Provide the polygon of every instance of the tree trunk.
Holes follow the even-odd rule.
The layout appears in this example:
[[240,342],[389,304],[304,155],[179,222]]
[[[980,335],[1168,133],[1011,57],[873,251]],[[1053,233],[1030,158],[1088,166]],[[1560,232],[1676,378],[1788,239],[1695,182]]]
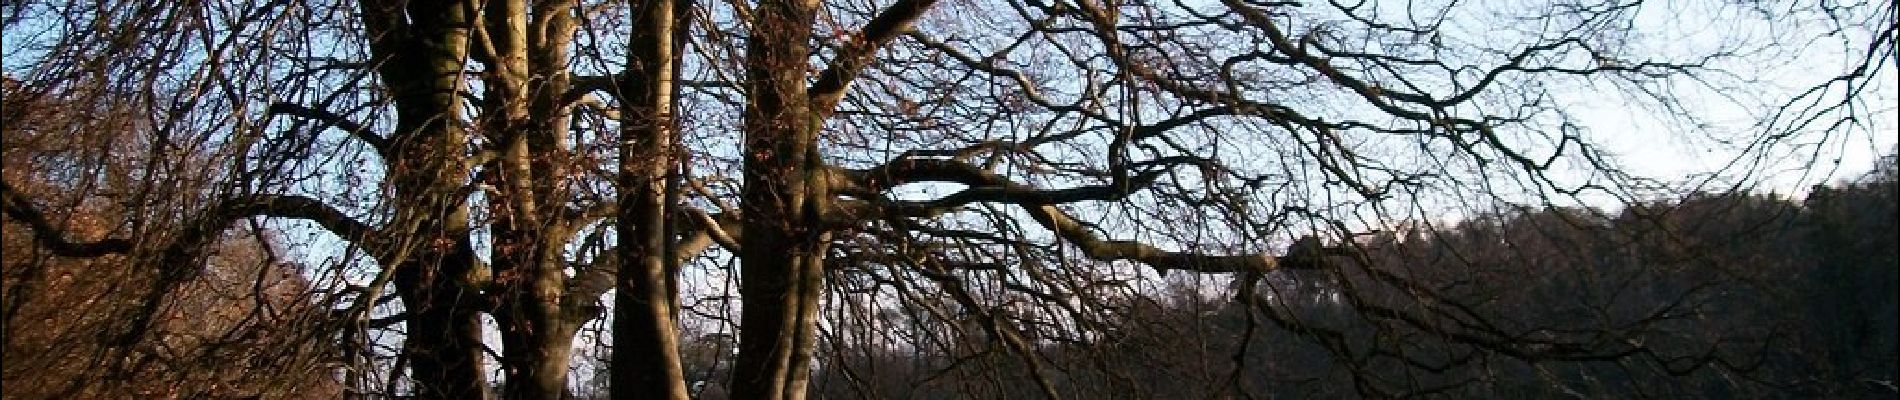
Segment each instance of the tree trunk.
[[512,349],[504,352],[504,357],[521,360],[519,369],[510,369],[505,379],[506,385],[503,394],[504,399],[534,400],[539,399],[566,399],[572,397],[567,389],[569,365],[571,359],[574,330],[559,325],[550,327],[550,332],[537,332],[515,335],[512,343],[504,343]]
[[506,399],[560,399],[568,397],[567,386],[574,334],[591,315],[572,311],[565,307],[566,281],[563,273],[560,241],[548,241],[549,230],[508,230],[496,234],[496,246],[495,269],[499,278],[496,292],[502,296],[493,314],[500,328],[505,384],[502,397]]
[[610,384],[615,398],[688,399],[688,393],[679,355],[674,262],[669,250],[667,178],[676,162],[677,129],[673,114],[680,35],[684,27],[683,1],[649,1],[634,7],[635,29],[629,40],[628,68],[619,88],[623,115],[620,166],[617,178],[619,215],[615,227],[620,255],[614,300],[614,349],[612,356]]
[[806,393],[810,359],[815,343],[815,317],[823,283],[823,257],[828,239],[819,222],[828,197],[821,162],[816,155],[818,121],[812,111],[805,87],[809,53],[808,43],[817,2],[804,0],[769,0],[760,2],[748,49],[748,103],[744,116],[745,145],[744,184],[741,208],[748,212],[741,251],[741,296],[746,300],[742,310],[740,348],[731,392],[736,399],[802,399]]
[[[486,197],[491,215],[499,217],[493,224],[496,279],[489,296],[496,298],[494,314],[500,329],[505,380],[504,399],[558,399],[568,397],[567,384],[574,332],[595,313],[569,307],[568,281],[563,253],[576,224],[564,201],[573,197],[568,183],[572,151],[568,142],[570,108],[564,98],[570,86],[567,52],[574,30],[574,1],[562,0],[540,1],[496,0],[478,3],[483,11],[478,42],[471,58],[482,65],[483,109],[479,120],[484,137],[498,156],[481,169],[495,192]],[[592,305],[591,300],[579,299],[573,303]]]
[[[483,307],[479,284],[485,274],[475,256],[467,234],[468,209],[465,203],[451,197],[460,182],[443,178],[439,171],[457,169],[452,162],[416,169],[421,171],[397,175],[396,188],[399,198],[415,199],[397,212],[396,222],[413,221],[414,230],[407,235],[419,253],[394,268],[396,289],[409,315],[403,350],[408,353],[417,399],[487,399],[484,369],[481,314]],[[455,132],[443,136],[461,136]]]
[[540,330],[528,331],[519,331],[503,335],[506,385],[502,394],[504,399],[561,399],[570,397],[567,390],[573,338],[579,324],[545,316],[516,314],[497,318],[498,322],[504,326],[531,326]]
[[481,326],[478,308],[468,304],[479,294],[464,288],[448,275],[473,265],[472,253],[457,251],[446,254],[424,255],[435,260],[421,260],[399,267],[395,280],[398,291],[409,314],[404,349],[408,356],[415,396],[419,399],[487,399],[482,361]]
[[466,184],[468,134],[463,128],[459,94],[463,89],[469,30],[467,11],[459,1],[422,1],[406,2],[364,1],[363,17],[380,78],[390,91],[397,111],[396,129],[390,137],[389,181],[395,195],[394,238],[412,247],[414,255],[394,266],[396,287],[409,314],[404,349],[408,356],[417,399],[487,399],[477,285],[479,268],[468,240],[468,208],[459,188]]

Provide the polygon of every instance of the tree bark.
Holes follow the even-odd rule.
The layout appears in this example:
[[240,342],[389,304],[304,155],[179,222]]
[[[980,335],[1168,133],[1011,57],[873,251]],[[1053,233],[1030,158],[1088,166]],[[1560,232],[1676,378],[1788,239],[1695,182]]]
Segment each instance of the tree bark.
[[480,310],[468,304],[477,294],[444,275],[473,264],[472,253],[458,251],[436,256],[439,260],[419,260],[400,267],[395,280],[399,294],[408,310],[407,333],[403,347],[408,356],[415,396],[419,399],[487,399],[482,355]]
[[490,214],[500,217],[493,223],[494,245],[492,252],[497,277],[489,295],[497,307],[493,312],[500,329],[505,384],[502,396],[509,399],[557,399],[566,397],[573,336],[580,326],[595,316],[589,299],[569,299],[569,285],[563,253],[577,222],[564,201],[573,196],[568,184],[572,153],[569,136],[570,105],[564,100],[570,85],[568,47],[574,33],[575,1],[492,0],[478,3],[483,11],[471,57],[482,65],[483,109],[479,123],[495,157],[481,169],[493,191],[487,197]]
[[559,399],[568,397],[567,385],[574,333],[594,314],[569,307],[565,301],[567,283],[563,273],[561,253],[563,240],[550,241],[548,236],[560,236],[562,229],[512,229],[496,234],[495,269],[499,277],[495,290],[499,300],[493,314],[499,325],[503,348],[501,356],[505,380],[502,397],[506,399]]
[[769,0],[760,2],[748,47],[747,105],[744,117],[745,146],[744,179],[741,208],[747,213],[741,247],[741,296],[746,300],[742,310],[740,344],[731,393],[736,399],[802,399],[806,393],[810,360],[815,342],[815,317],[823,283],[823,257],[828,239],[822,227],[822,211],[829,202],[824,169],[816,155],[818,119],[813,112],[805,87],[809,51],[808,44],[817,3],[809,0]]
[[616,179],[620,194],[615,227],[619,251],[613,326],[615,334],[611,365],[610,386],[615,398],[685,399],[689,397],[679,354],[674,262],[669,252],[668,176],[676,162],[677,128],[673,113],[681,36],[685,19],[684,1],[664,0],[641,3],[634,7],[635,30],[629,38],[628,65],[619,86],[623,120],[619,171]]
[[362,12],[378,75],[391,92],[397,113],[396,129],[388,144],[394,159],[386,159],[396,203],[390,238],[420,251],[393,266],[397,290],[410,315],[403,347],[409,358],[417,399],[487,399],[476,285],[481,273],[468,241],[468,207],[459,189],[466,184],[467,158],[463,151],[469,140],[462,126],[459,93],[463,91],[470,18],[462,1],[423,1],[403,2],[362,0]]

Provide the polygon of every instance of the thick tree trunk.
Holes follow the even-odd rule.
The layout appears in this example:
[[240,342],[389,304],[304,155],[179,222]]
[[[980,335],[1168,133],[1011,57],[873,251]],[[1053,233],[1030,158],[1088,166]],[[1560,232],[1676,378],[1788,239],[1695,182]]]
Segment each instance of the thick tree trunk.
[[469,304],[479,295],[457,283],[451,276],[473,265],[472,253],[456,251],[445,254],[438,253],[425,255],[424,259],[399,267],[395,280],[398,291],[409,314],[404,350],[408,357],[415,396],[419,399],[487,399],[482,361],[481,326],[478,308]]
[[487,399],[486,379],[484,370],[481,313],[483,309],[479,283],[485,273],[475,256],[467,234],[468,210],[466,204],[450,197],[460,182],[441,178],[441,169],[455,169],[450,165],[416,169],[422,173],[400,174],[396,184],[400,198],[413,199],[398,211],[397,222],[413,221],[414,231],[407,235],[416,248],[416,254],[395,269],[395,286],[409,316],[403,348],[408,357],[415,394],[418,399]]
[[421,399],[487,399],[483,359],[478,285],[480,268],[469,246],[468,208],[459,188],[466,186],[468,133],[463,130],[459,95],[466,82],[461,73],[466,62],[469,28],[467,10],[461,2],[423,0],[404,2],[364,0],[362,13],[379,75],[391,93],[397,113],[396,129],[390,136],[389,181],[395,192],[394,235],[414,249],[412,256],[394,267],[396,287],[409,315],[403,349],[408,356],[415,397]]
[[758,7],[748,50],[748,102],[744,120],[746,154],[741,208],[748,212],[741,251],[741,296],[745,299],[741,319],[740,350],[731,392],[736,399],[801,399],[805,396],[815,335],[815,317],[823,283],[823,257],[828,239],[819,222],[828,199],[821,161],[816,155],[818,121],[806,93],[810,34],[817,2],[805,0],[766,0]]
[[[498,317],[498,322],[504,326],[534,326],[544,330],[534,331],[520,331],[503,335],[505,371],[505,386],[502,395],[503,399],[561,399],[570,397],[567,388],[574,333],[579,324],[542,317],[511,315],[504,321]],[[540,320],[538,324],[525,322],[523,320]]]
[[816,310],[823,286],[821,256],[825,246],[813,240],[786,238],[791,245],[775,246],[749,240],[743,254],[741,296],[746,299],[741,319],[740,352],[730,393],[737,399],[802,399],[806,396],[810,373],[810,362],[814,349]]
[[[504,399],[565,399],[573,335],[595,313],[570,307],[564,250],[575,223],[565,207],[572,194],[568,184],[572,150],[568,144],[569,108],[564,98],[569,87],[567,51],[574,29],[575,2],[568,0],[530,1],[518,0],[496,0],[477,3],[483,10],[472,58],[482,66],[483,108],[479,120],[484,137],[498,156],[482,168],[494,191],[487,197],[495,240],[492,255],[497,273],[490,297],[496,298],[494,314],[500,329],[505,380]],[[584,298],[571,303],[593,305]]]
[[546,399],[551,400],[572,398],[567,389],[569,365],[571,359],[574,330],[556,326],[546,333],[538,332],[516,335],[510,340],[504,340],[505,345],[513,349],[504,352],[504,357],[519,360],[519,369],[510,369],[505,379],[506,385],[502,398],[527,400]]
[[505,382],[502,397],[506,399],[560,399],[570,397],[567,388],[574,333],[591,315],[572,311],[565,307],[566,283],[561,264],[560,243],[546,240],[548,234],[541,230],[517,231],[511,230],[497,234],[496,247],[508,249],[496,253],[496,270],[501,279],[497,291],[502,297],[494,313],[503,343],[502,360]]
[[684,17],[682,1],[664,0],[636,4],[634,12],[635,30],[629,39],[628,68],[618,89],[623,109],[621,163],[617,178],[619,214],[615,228],[620,252],[614,300],[614,351],[612,355],[610,385],[615,398],[688,399],[688,394],[680,361],[673,260],[667,248],[671,236],[668,231],[667,180],[676,158],[677,137],[673,106],[680,34]]

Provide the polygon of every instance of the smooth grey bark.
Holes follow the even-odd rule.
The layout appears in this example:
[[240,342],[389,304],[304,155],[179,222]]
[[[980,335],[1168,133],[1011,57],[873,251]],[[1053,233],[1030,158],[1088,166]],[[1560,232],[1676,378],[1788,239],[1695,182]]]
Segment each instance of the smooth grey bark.
[[629,39],[627,66],[618,83],[622,119],[619,155],[621,161],[616,179],[619,195],[615,232],[618,269],[615,277],[613,353],[611,357],[610,390],[615,399],[685,399],[689,398],[679,353],[676,288],[677,264],[670,250],[669,176],[677,162],[677,126],[673,110],[680,45],[688,8],[685,1],[657,0],[636,4],[633,8],[634,30]]
[[492,223],[495,279],[485,287],[502,341],[501,360],[506,382],[501,396],[510,399],[554,399],[566,397],[573,338],[580,326],[598,315],[592,300],[573,298],[564,252],[574,232],[592,217],[566,209],[573,192],[567,184],[575,155],[570,139],[570,44],[576,31],[577,2],[570,0],[495,0],[464,3],[468,7],[480,7],[482,19],[474,24],[476,43],[470,47],[470,58],[482,66],[482,113],[474,122],[482,128],[486,159],[479,173],[491,189],[485,206],[496,218]]

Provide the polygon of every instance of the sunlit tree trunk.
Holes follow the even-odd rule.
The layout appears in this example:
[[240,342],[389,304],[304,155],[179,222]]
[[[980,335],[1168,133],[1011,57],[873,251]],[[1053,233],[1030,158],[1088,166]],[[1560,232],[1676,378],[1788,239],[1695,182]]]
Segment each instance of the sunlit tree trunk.
[[471,57],[482,65],[483,111],[479,122],[495,156],[481,171],[494,191],[486,198],[493,221],[495,278],[491,291],[503,346],[502,363],[506,380],[502,396],[509,399],[555,399],[567,397],[567,384],[574,334],[584,322],[594,317],[589,299],[570,300],[564,250],[578,223],[565,201],[573,196],[567,184],[573,150],[569,138],[569,44],[574,34],[574,1],[495,0],[477,3],[483,11]]
[[661,0],[634,4],[626,71],[618,88],[623,119],[619,156],[621,161],[616,179],[619,190],[618,215],[615,226],[619,263],[614,300],[614,351],[612,355],[610,385],[615,398],[687,399],[688,395],[679,355],[674,261],[667,248],[669,239],[667,198],[669,172],[677,162],[677,127],[674,107],[680,33],[684,29],[685,1]]

